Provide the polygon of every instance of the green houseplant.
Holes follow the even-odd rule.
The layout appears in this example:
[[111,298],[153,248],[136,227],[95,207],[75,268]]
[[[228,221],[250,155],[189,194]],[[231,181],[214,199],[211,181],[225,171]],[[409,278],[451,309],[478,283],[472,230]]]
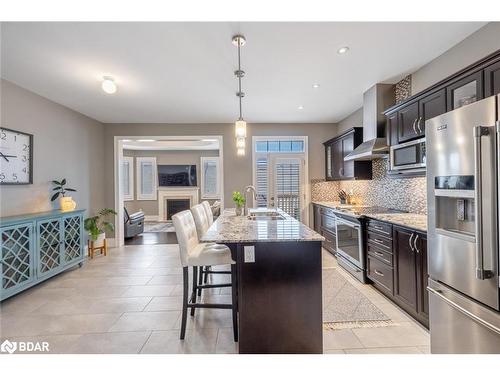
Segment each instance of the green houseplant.
[[67,182],[65,177],[61,181],[53,180],[52,182],[55,186],[53,189],[54,194],[52,195],[51,200],[52,202],[56,200],[60,195],[60,207],[62,211],[70,211],[76,209],[76,203],[69,195],[67,198],[66,193],[69,192],[76,192],[76,190],[72,188],[66,187]]
[[242,209],[245,204],[245,199],[243,195],[238,191],[234,191],[232,195],[232,198],[235,204],[236,208],[236,215],[239,216],[242,214]]
[[117,214],[113,209],[105,208],[99,211],[98,215],[90,217],[85,219],[84,223],[84,227],[92,241],[94,241],[94,245],[95,247],[99,246],[104,241],[105,237],[105,231],[114,231],[114,225],[110,222],[105,220],[112,215],[113,216]]

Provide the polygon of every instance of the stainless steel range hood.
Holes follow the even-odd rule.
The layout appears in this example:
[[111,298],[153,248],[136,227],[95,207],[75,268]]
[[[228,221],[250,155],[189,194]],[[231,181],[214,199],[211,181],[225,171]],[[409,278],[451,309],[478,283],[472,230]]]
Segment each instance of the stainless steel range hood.
[[356,160],[370,160],[387,157],[389,150],[385,136],[385,117],[382,113],[385,109],[394,104],[395,98],[394,85],[388,84],[376,84],[363,94],[363,143],[360,145],[344,158],[345,161]]

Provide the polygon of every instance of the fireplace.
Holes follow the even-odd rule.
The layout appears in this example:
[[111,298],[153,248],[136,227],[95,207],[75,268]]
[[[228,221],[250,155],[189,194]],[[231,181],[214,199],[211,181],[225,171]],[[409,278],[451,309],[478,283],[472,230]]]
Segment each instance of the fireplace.
[[190,199],[170,199],[168,198],[165,200],[167,216],[166,220],[171,220],[173,215],[179,212],[190,209]]

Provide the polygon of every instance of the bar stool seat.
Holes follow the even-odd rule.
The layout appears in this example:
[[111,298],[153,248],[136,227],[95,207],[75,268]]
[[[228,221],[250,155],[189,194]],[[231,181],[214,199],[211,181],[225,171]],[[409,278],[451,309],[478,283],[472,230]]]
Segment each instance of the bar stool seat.
[[187,262],[187,266],[208,266],[225,265],[236,264],[232,259],[230,250],[227,246],[223,245],[208,243],[200,243],[192,249],[188,255]]

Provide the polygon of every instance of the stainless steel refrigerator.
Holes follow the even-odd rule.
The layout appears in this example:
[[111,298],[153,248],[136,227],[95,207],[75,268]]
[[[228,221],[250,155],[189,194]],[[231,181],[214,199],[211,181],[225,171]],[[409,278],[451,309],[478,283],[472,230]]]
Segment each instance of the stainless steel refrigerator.
[[431,353],[500,353],[500,307],[499,242],[499,190],[500,121],[500,96],[493,96],[426,121],[427,173],[428,225],[429,302],[431,346]]

